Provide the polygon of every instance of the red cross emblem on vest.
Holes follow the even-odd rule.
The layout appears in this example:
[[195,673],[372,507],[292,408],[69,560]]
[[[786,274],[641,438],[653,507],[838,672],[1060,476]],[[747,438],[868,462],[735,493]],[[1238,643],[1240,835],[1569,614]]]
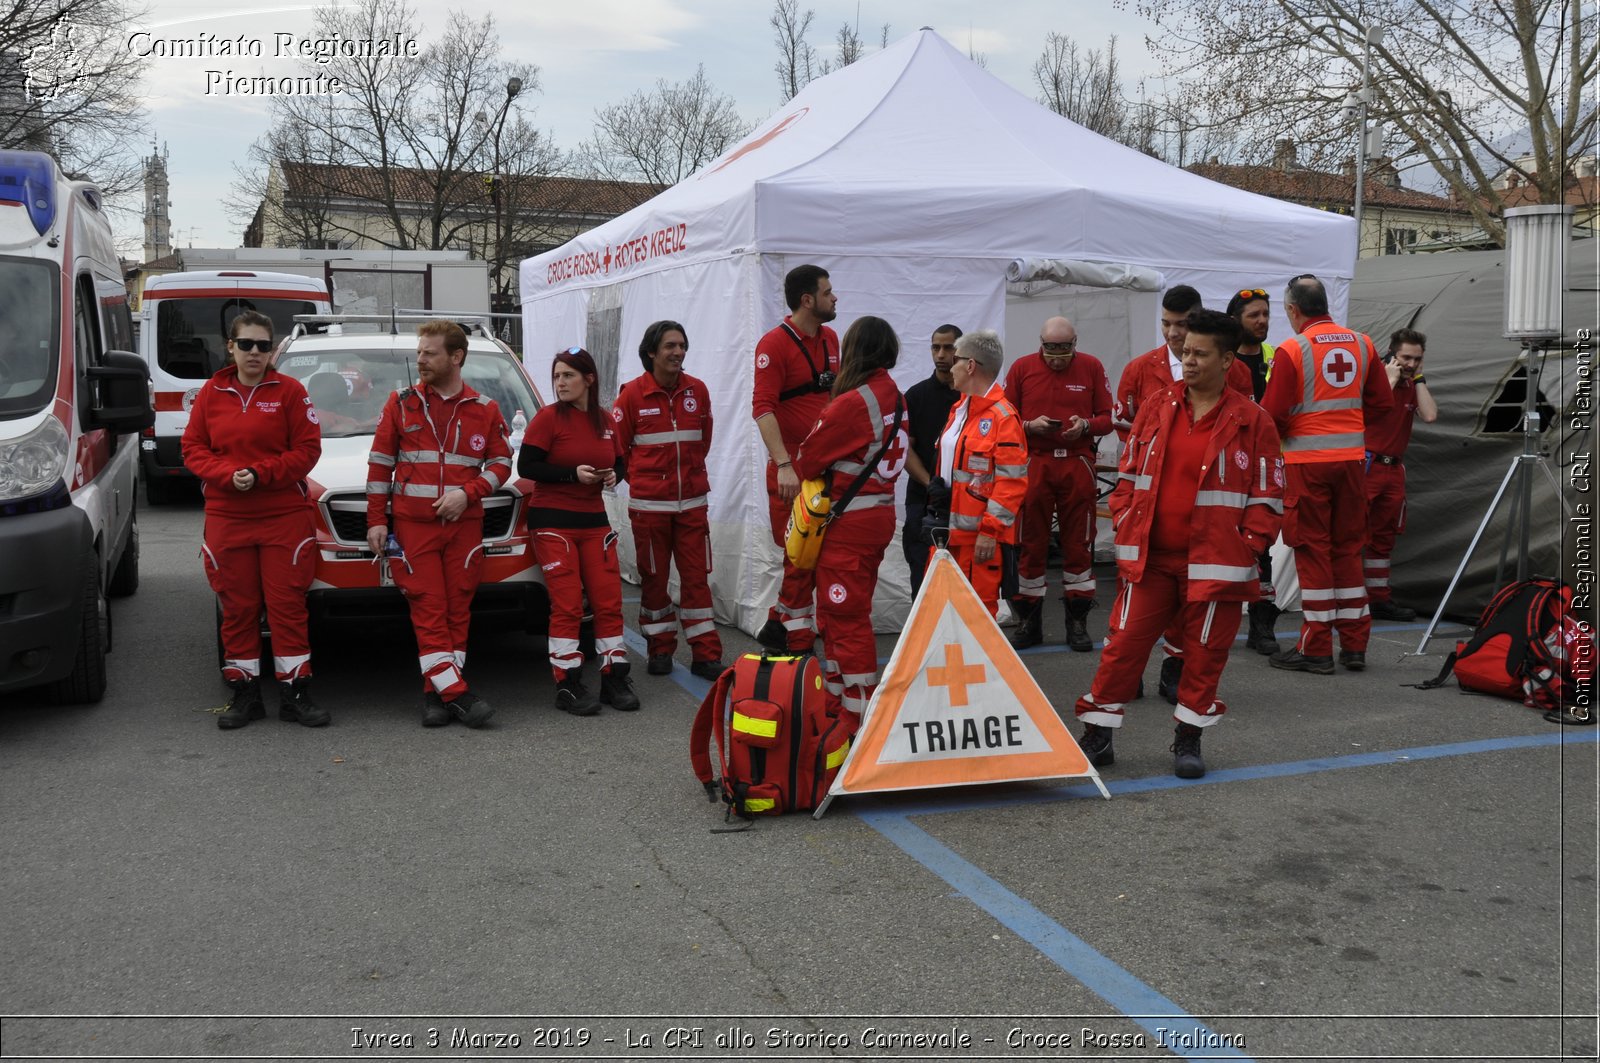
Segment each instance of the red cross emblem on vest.
[[898,430],[885,450],[878,472],[880,478],[888,480],[898,476],[905,464],[909,448],[909,438],[904,428]]
[[1353,381],[1359,364],[1349,351],[1341,347],[1332,348],[1323,358],[1320,368],[1323,378],[1335,388],[1344,388]]

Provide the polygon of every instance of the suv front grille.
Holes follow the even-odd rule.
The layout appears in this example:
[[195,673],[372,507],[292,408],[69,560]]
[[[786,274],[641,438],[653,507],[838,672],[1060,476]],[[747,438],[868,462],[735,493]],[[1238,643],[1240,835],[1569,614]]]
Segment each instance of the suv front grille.
[[[344,545],[365,546],[367,525],[366,519],[367,501],[364,494],[346,493],[327,496],[322,503],[329,527],[336,541]],[[506,539],[512,532],[518,510],[518,496],[499,490],[484,500],[483,540],[488,541]]]

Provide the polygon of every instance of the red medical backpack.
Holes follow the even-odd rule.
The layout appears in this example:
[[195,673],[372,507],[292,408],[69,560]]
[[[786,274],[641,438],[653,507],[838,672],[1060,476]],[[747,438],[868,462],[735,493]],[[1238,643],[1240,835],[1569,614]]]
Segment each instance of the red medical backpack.
[[[764,653],[743,655],[720,676],[700,706],[691,730],[691,763],[711,802],[721,799],[727,807],[727,815],[745,818],[812,810],[824,798],[848,752],[851,736],[848,724],[828,713],[819,664],[812,654],[772,656]],[[716,779],[709,746],[714,737],[722,773]]]
[[1471,640],[1459,642],[1437,677],[1419,685],[1426,688],[1439,686],[1453,671],[1462,689],[1498,695],[1550,713],[1572,716],[1571,722],[1593,722],[1592,703],[1596,653],[1594,636],[1571,611],[1573,590],[1562,581],[1537,577],[1503,587],[1485,607]]

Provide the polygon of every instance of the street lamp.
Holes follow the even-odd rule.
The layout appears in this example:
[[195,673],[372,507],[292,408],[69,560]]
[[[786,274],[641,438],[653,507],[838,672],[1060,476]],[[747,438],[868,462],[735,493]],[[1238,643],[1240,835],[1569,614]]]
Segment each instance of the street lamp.
[[[503,297],[505,293],[503,276],[504,254],[503,213],[500,184],[501,140],[504,122],[512,102],[522,89],[522,80],[517,77],[510,77],[505,85],[506,97],[494,122],[492,171],[488,181],[494,212],[494,271],[496,294]],[[487,123],[484,112],[478,112],[476,120]]]
[[1362,86],[1360,92],[1348,94],[1344,102],[1344,110],[1347,118],[1355,118],[1358,124],[1358,136],[1355,172],[1354,206],[1353,213],[1357,228],[1357,258],[1360,258],[1364,181],[1369,134],[1368,123],[1368,113],[1372,102],[1371,83],[1371,49],[1376,44],[1381,44],[1384,30],[1379,26],[1369,26],[1365,32],[1365,38],[1362,71]]

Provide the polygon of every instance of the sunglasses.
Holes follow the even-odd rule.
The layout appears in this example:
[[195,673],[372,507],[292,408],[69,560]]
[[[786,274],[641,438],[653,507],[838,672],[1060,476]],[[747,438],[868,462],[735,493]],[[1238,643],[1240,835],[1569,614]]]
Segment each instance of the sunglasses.
[[245,353],[258,352],[264,353],[270,351],[273,346],[273,341],[247,338],[237,338],[229,340],[232,344]]
[[1310,280],[1314,281],[1318,279],[1314,274],[1308,273],[1304,273],[1291,278],[1288,283],[1291,285],[1303,280]]
[[1269,299],[1268,293],[1262,289],[1258,288],[1252,289],[1242,289],[1237,292],[1237,297],[1244,300]]
[[1059,343],[1045,342],[1041,340],[1041,351],[1054,354],[1071,354],[1075,349],[1076,345],[1076,341],[1071,341]]

